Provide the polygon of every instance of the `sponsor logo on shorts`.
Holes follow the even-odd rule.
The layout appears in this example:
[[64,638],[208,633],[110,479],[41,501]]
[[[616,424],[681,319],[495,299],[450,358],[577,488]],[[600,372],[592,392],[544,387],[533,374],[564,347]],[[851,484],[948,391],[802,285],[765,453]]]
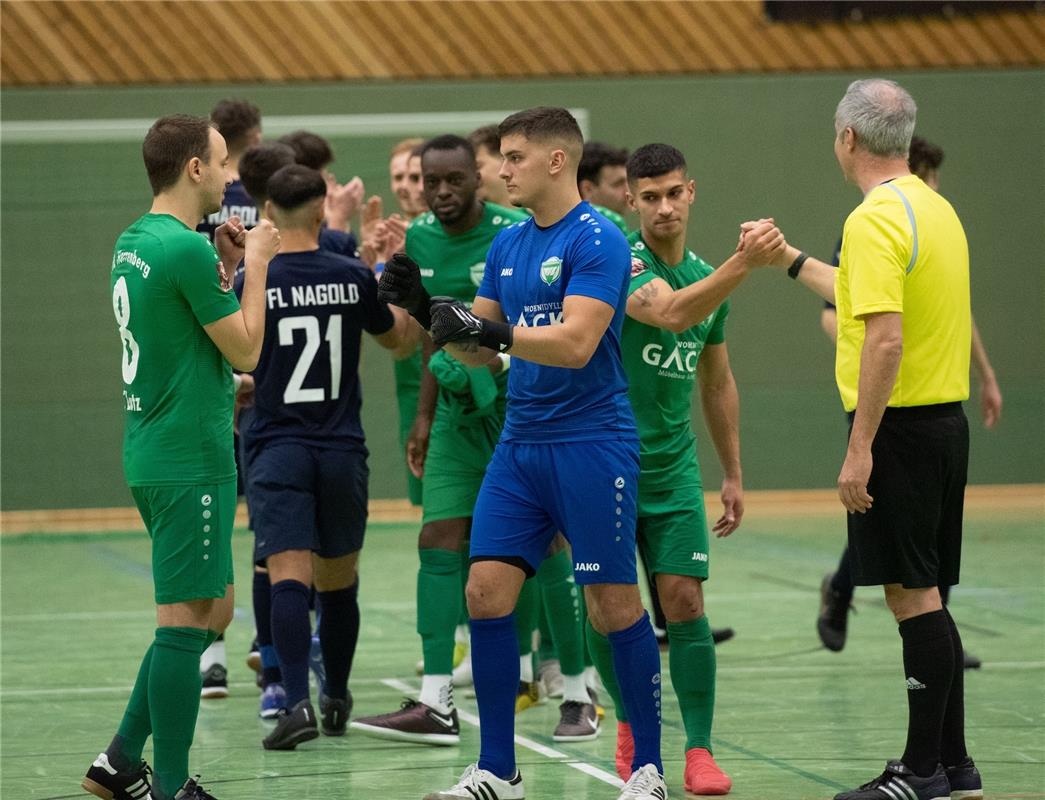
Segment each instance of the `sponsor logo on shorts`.
[[906,685],[908,690],[919,690],[927,688],[925,684],[921,682],[917,679],[913,677],[908,677],[906,681]]
[[691,559],[692,561],[707,562],[708,560],[708,555],[705,553],[693,552]]
[[575,572],[599,572],[602,566],[596,562],[576,562],[574,566]]

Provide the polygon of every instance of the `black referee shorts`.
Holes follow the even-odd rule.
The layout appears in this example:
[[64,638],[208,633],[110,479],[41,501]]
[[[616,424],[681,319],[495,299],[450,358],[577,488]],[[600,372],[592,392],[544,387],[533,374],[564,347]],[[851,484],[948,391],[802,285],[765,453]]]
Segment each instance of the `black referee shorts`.
[[868,513],[848,515],[848,536],[854,583],[858,585],[902,584],[906,589],[958,584],[960,568],[964,493],[966,487],[969,446],[968,422],[959,402],[927,406],[887,408],[872,446],[873,465],[868,490],[874,501]]

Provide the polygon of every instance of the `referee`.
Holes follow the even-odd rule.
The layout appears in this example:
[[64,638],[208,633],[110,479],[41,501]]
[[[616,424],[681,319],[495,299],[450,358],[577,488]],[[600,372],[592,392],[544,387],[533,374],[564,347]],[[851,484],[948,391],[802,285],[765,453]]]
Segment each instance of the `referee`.
[[893,81],[873,79],[852,82],[835,113],[835,154],[846,180],[860,187],[865,199],[846,219],[838,270],[788,245],[778,263],[792,277],[837,306],[836,380],[850,423],[848,450],[838,478],[839,496],[848,513],[848,537],[855,585],[884,585],[886,602],[900,626],[909,713],[907,744],[901,759],[890,761],[882,775],[856,789],[838,794],[836,800],[937,800],[957,795],[967,800],[983,798],[980,777],[965,748],[962,643],[953,619],[941,602],[938,586],[958,584],[968,451],[968,425],[960,402],[968,398],[971,331],[968,250],[963,228],[952,206],[909,170],[907,159],[916,116],[915,101]]

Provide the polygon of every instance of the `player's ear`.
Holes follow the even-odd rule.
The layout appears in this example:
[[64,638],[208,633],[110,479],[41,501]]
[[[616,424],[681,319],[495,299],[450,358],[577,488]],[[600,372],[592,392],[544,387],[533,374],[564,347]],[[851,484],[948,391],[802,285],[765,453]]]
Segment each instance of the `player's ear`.
[[263,214],[264,212],[264,217],[270,220],[274,219],[273,212],[274,214],[274,205],[271,200],[266,199],[264,205]]
[[314,202],[314,222],[321,225],[325,217],[325,196],[317,198]]
[[549,173],[554,175],[560,173],[565,167],[568,159],[565,151],[559,147],[551,151],[549,158]]
[[687,184],[688,201],[691,205],[694,201],[696,196],[695,191],[695,181],[692,179],[690,179]]
[[636,203],[636,197],[632,194],[630,185],[630,183],[626,192],[626,198],[628,206],[632,211],[638,211]]
[[199,184],[202,180],[202,176],[203,162],[199,157],[195,156],[190,158],[186,164],[186,173],[193,182]]

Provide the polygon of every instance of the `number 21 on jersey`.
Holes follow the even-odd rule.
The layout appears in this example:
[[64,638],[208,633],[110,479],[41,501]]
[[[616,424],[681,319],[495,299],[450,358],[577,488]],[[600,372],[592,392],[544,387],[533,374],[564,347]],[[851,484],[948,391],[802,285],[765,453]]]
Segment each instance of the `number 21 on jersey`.
[[[284,346],[294,345],[295,331],[302,330],[306,333],[304,348],[292,373],[283,395],[284,403],[322,402],[327,398],[324,388],[303,388],[303,384],[320,346],[320,321],[314,316],[283,317],[278,324],[279,345]],[[340,315],[332,315],[329,319],[325,338],[329,346],[330,372],[331,379],[330,400],[338,400],[340,392],[342,355],[341,343],[342,319]]]

